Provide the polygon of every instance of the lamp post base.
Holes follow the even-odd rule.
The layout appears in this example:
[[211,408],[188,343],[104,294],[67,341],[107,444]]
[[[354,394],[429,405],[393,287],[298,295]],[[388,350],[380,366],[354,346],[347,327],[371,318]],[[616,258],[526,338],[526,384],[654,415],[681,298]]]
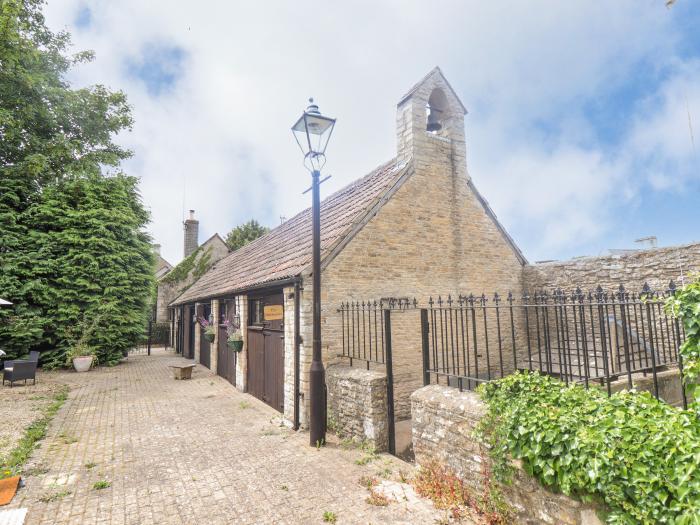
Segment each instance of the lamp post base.
[[326,401],[325,370],[322,361],[312,361],[310,371],[310,417],[309,421],[310,435],[310,446],[320,446],[325,444],[326,424]]

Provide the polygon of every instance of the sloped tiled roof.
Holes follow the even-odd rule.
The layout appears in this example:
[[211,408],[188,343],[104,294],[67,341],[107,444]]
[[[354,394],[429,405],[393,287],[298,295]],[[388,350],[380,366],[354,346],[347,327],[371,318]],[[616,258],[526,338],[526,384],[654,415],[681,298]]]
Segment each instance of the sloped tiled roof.
[[[270,282],[285,280],[300,275],[311,263],[311,209],[308,208],[255,241],[235,251],[220,261],[171,304],[182,304],[241,291]],[[323,200],[321,204],[321,256],[323,260],[349,235],[353,228],[380,200],[392,188],[407,169],[406,164],[399,165],[396,160],[392,160]]]

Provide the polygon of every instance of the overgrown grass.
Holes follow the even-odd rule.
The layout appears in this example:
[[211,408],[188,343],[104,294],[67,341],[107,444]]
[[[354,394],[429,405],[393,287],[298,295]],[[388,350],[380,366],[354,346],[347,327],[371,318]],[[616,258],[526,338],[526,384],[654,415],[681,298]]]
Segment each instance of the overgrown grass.
[[34,450],[38,442],[44,438],[49,424],[57,412],[61,407],[67,398],[69,388],[64,386],[54,395],[53,400],[49,405],[42,410],[42,416],[26,428],[23,436],[20,440],[17,445],[2,461],[0,468],[0,479],[4,479],[21,473],[24,465]]
[[512,522],[512,510],[505,502],[500,494],[490,481],[490,473],[486,470],[481,473],[483,478],[483,487],[480,493],[470,487],[449,468],[436,462],[432,462],[421,466],[416,477],[412,480],[412,484],[418,494],[433,501],[435,508],[447,510],[454,519],[459,519],[471,511],[477,514],[489,525],[506,525]]

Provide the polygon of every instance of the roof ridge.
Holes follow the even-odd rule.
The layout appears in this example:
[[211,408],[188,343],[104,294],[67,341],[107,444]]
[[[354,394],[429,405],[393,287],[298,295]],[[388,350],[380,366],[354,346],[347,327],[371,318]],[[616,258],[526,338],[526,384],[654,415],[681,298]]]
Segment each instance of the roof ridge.
[[[324,205],[330,202],[345,192],[360,185],[361,182],[382,171],[391,164],[396,162],[396,157],[382,164],[363,176],[352,181],[343,187],[321,200],[320,204],[322,210]],[[238,252],[247,248],[247,249],[262,242],[271,235],[280,231],[284,228],[290,228],[295,222],[303,218],[304,215],[311,212],[311,207],[307,207],[290,218],[281,224],[273,228],[264,235],[254,240],[228,255]]]
[[[276,282],[300,275],[308,266],[311,255],[311,229],[306,227],[311,220],[311,208],[305,208],[293,217],[273,229],[265,235],[234,251],[219,261],[190,288],[173,301],[171,305],[183,304],[191,301],[234,293],[271,282]],[[321,203],[322,224],[321,229],[322,255],[325,259],[356,227],[369,210],[373,209],[396,183],[409,163],[399,162],[393,158],[326,197]]]

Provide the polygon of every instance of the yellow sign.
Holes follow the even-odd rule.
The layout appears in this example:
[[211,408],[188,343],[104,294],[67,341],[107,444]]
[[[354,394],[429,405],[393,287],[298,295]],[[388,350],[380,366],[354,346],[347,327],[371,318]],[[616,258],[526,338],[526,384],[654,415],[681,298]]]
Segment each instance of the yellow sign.
[[270,321],[283,320],[283,305],[270,305],[268,306],[264,306],[264,321]]

